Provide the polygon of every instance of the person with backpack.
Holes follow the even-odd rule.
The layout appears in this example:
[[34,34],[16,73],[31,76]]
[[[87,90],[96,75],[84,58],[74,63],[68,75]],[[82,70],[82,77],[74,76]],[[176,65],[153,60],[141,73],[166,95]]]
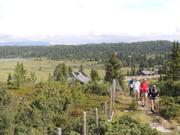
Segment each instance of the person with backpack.
[[139,100],[140,96],[140,83],[136,77],[133,83],[133,97],[137,99],[135,100]]
[[143,107],[146,106],[147,102],[148,91],[149,87],[147,82],[146,79],[143,79],[143,81],[140,86],[141,95],[142,105]]
[[151,110],[154,114],[155,112],[155,102],[158,96],[158,91],[156,85],[152,85],[154,86],[150,89],[148,94],[151,102]]
[[133,85],[134,79],[132,77],[131,81],[130,79],[128,83],[130,90],[130,94],[128,95],[133,96]]

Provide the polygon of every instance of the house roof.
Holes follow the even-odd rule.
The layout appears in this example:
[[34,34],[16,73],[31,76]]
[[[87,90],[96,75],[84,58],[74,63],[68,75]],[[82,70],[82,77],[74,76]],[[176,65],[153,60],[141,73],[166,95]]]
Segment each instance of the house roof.
[[151,75],[155,73],[154,71],[143,70],[142,72],[141,70],[141,73],[147,75]]
[[80,72],[75,73],[73,72],[72,72],[72,77],[83,83],[88,83],[90,80],[90,78],[86,76]]

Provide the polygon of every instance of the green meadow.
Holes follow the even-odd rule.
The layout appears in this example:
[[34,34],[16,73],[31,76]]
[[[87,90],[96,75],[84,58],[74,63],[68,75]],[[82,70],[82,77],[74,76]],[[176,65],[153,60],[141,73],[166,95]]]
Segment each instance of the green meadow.
[[[49,73],[50,74],[52,75],[54,70],[57,65],[61,63],[65,63],[67,67],[70,66],[71,66],[74,72],[78,71],[82,63],[84,70],[84,72],[89,76],[90,76],[90,72],[92,68],[96,69],[98,72],[100,77],[103,78],[104,78],[105,73],[105,69],[103,64],[99,64],[95,61],[91,61],[75,60],[49,60],[44,58],[40,60],[35,58],[32,58],[28,59],[0,59],[0,82],[3,82],[7,80],[8,74],[9,73],[13,74],[14,72],[15,67],[18,61],[19,62],[23,62],[24,66],[27,71],[27,75],[30,75],[31,72],[35,72],[37,77],[37,80],[40,81],[44,81],[48,80]],[[130,70],[130,68],[122,68],[124,74],[126,74],[127,70]]]
[[86,62],[78,60],[72,60],[74,61],[66,60],[54,60],[42,59],[40,60],[33,58],[29,59],[0,59],[0,81],[3,82],[7,80],[7,78],[9,71],[12,75],[14,73],[14,69],[18,61],[19,62],[23,62],[24,66],[27,71],[27,73],[29,76],[31,72],[35,72],[38,80],[41,81],[45,81],[49,78],[48,77],[50,73],[52,75],[54,70],[57,65],[61,63],[65,63],[67,67],[68,66],[71,66],[73,70],[74,71],[78,71],[81,64],[83,65],[84,71],[89,77],[91,69],[92,68],[94,68],[98,70],[99,75],[103,78],[105,72],[104,71],[104,66],[99,64],[96,64],[98,63],[94,61],[88,62],[86,60]]

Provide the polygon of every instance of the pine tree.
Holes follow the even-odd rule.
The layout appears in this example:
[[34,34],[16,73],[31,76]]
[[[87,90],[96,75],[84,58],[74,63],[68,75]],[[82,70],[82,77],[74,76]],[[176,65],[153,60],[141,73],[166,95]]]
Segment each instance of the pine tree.
[[30,75],[30,80],[34,82],[35,81],[37,80],[37,77],[35,72],[31,72]]
[[164,79],[166,80],[170,80],[175,81],[180,80],[180,46],[178,42],[173,42],[173,46],[171,54],[170,53],[169,58],[166,62],[165,67],[165,75]]
[[144,66],[143,61],[141,64],[140,62],[139,68],[138,72],[139,70],[139,74],[143,71],[145,67]]
[[54,76],[55,81],[66,81],[67,79],[67,68],[65,64],[60,64],[57,66],[56,67],[54,71],[53,78]]
[[84,73],[83,65],[81,63],[79,70],[79,72]]
[[10,72],[8,75],[7,84],[7,85],[11,85],[12,83],[12,77]]
[[27,72],[24,68],[24,67],[23,63],[21,63],[17,62],[17,64],[15,68],[14,78],[16,87],[19,88],[22,82],[24,82],[26,80],[26,76]]
[[114,52],[106,65],[106,69],[105,80],[111,82],[111,84],[113,79],[117,79],[118,80],[120,85],[123,86],[123,83],[124,77],[121,71],[122,63],[120,60],[120,59],[117,58],[117,54]]
[[65,64],[63,62],[62,67],[62,72],[64,77],[67,78],[67,68]]
[[91,69],[91,74],[90,72],[91,78],[91,80],[94,81],[99,81],[100,79],[99,75],[98,74],[97,70],[93,69]]
[[134,65],[131,67],[130,74],[132,76],[136,75],[136,70]]
[[73,71],[70,65],[68,70],[69,74],[71,74]]

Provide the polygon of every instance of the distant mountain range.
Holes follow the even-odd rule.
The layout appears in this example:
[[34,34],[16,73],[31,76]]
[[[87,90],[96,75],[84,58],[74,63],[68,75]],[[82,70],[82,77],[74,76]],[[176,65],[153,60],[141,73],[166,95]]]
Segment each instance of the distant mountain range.
[[45,46],[52,45],[50,43],[41,41],[12,41],[10,42],[0,42],[0,46]]

